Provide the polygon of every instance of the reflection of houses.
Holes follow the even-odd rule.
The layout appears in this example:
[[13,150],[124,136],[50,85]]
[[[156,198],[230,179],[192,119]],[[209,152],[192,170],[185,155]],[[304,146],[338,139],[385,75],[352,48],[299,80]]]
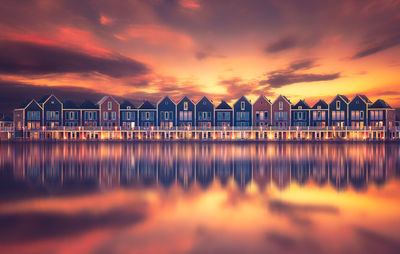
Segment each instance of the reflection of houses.
[[193,184],[195,179],[195,173],[194,171],[195,167],[195,163],[194,161],[184,160],[178,160],[177,163],[177,174],[178,182],[181,187],[185,189],[189,189]]
[[290,164],[288,161],[282,160],[274,160],[272,163],[272,180],[274,184],[278,189],[282,190],[288,187],[290,183]]
[[339,156],[334,159],[336,160],[331,161],[329,165],[330,175],[330,183],[334,186],[336,190],[346,190],[348,186],[348,180],[347,173],[348,169],[347,166],[348,166],[344,159],[344,156]]
[[212,162],[210,157],[206,156],[208,157],[202,158],[198,158],[196,161],[196,181],[203,189],[207,189],[211,184],[213,180],[214,176],[214,166]]
[[252,162],[249,158],[245,158],[237,159],[233,158],[233,173],[234,179],[237,185],[242,189],[244,189],[251,180],[252,176]]
[[253,180],[257,185],[260,191],[265,191],[266,187],[270,185],[272,178],[272,170],[270,162],[267,160],[263,160],[259,159],[254,162],[253,169]]
[[291,178],[296,181],[300,186],[304,185],[308,182],[310,175],[310,162],[309,160],[301,159],[297,161],[292,160],[290,161],[291,165],[290,167],[291,173]]

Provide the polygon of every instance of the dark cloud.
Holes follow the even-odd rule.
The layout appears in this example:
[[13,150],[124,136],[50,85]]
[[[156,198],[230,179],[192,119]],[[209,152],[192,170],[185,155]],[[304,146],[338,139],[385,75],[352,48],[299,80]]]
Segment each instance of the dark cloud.
[[97,72],[112,77],[117,77],[136,76],[148,73],[149,69],[144,64],[120,55],[114,55],[107,57],[92,56],[88,54],[61,47],[18,41],[0,41],[0,73],[10,74],[33,75],[37,75],[59,73],[80,73]]
[[271,200],[268,205],[271,212],[284,213],[288,214],[301,213],[311,214],[314,213],[320,213],[331,214],[335,215],[339,214],[339,210],[337,207],[326,205],[321,205],[301,204],[297,204],[284,201],[280,200]]
[[289,69],[294,71],[299,70],[304,70],[311,69],[311,68],[316,66],[315,61],[314,59],[302,59],[300,60],[294,61],[290,63],[289,68]]
[[85,212],[80,212],[76,214],[71,214],[55,212],[27,212],[11,214],[0,214],[0,242],[3,244],[25,241],[38,241],[52,238],[75,237],[86,232],[98,229],[109,229],[122,228],[139,223],[146,218],[144,212],[131,210],[120,208],[104,212],[95,213]]
[[292,36],[288,36],[281,38],[267,46],[265,49],[268,53],[275,53],[290,49],[291,49],[298,45],[298,40],[296,37]]

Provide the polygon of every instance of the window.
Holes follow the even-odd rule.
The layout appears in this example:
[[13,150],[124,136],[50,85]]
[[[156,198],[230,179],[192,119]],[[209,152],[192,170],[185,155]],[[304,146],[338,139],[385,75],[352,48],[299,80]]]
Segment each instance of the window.
[[203,120],[209,120],[207,116],[207,112],[203,112]]
[[257,111],[255,115],[255,117],[256,119],[254,120],[260,120],[260,113]]
[[150,112],[145,112],[145,120],[150,120]]
[[112,108],[112,102],[108,102],[108,110],[111,110]]
[[241,103],[241,110],[245,110],[245,103],[243,100]]
[[364,111],[360,111],[360,120],[364,120]]
[[69,112],[69,118],[70,120],[74,120],[74,112]]
[[108,119],[108,112],[104,112],[103,115],[103,119],[106,120]]
[[112,112],[112,120],[116,120],[116,112]]
[[222,112],[217,112],[217,120],[222,120]]
[[321,109],[321,106],[317,106],[317,109]]
[[340,101],[336,101],[336,110],[340,110]]
[[188,102],[184,102],[184,110],[188,110]]
[[127,106],[127,109],[131,109],[131,106]]
[[303,118],[303,113],[302,112],[298,112],[298,120],[302,120]]
[[268,120],[268,113],[266,110],[264,113],[264,120]]
[[283,102],[279,102],[279,110],[283,110]]
[[126,112],[125,115],[126,113],[126,118],[127,120],[131,120],[131,116],[130,112]]
[[299,106],[298,109],[302,109],[302,106]]

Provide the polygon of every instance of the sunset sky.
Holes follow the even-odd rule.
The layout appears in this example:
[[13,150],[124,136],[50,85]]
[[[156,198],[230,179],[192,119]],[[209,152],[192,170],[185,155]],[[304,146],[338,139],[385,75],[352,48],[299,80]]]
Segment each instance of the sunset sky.
[[383,98],[394,107],[400,107],[400,1],[396,0],[291,0],[235,0],[229,1],[219,0],[95,0],[91,1],[73,0],[47,0],[27,1],[1,0],[0,8],[0,111],[9,110],[29,98],[39,98],[48,93],[53,93],[64,100],[73,99],[79,104],[86,98],[96,101],[104,94],[110,94],[121,100],[126,97],[137,105],[145,99],[155,102],[167,94],[177,101],[184,94],[196,101],[204,94],[218,103],[222,98],[232,102],[243,94],[253,101],[261,94],[273,101],[279,94],[284,94],[293,102],[303,98],[311,105],[319,98],[330,100],[338,93],[351,97],[357,93],[364,93],[372,100]]

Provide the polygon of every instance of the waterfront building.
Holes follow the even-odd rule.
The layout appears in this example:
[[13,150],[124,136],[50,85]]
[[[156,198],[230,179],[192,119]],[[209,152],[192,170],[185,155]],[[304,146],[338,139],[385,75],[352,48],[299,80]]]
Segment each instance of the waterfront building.
[[99,106],[100,114],[100,124],[101,126],[110,127],[119,126],[120,108],[120,104],[111,96],[105,96],[96,104]]
[[63,103],[63,125],[72,127],[73,126],[80,126],[82,125],[81,120],[81,111],[79,107],[72,101],[67,101]]
[[121,126],[125,129],[132,129],[138,126],[138,111],[134,105],[129,101],[125,100],[120,105],[120,126]]
[[58,98],[53,95],[48,95],[41,98],[38,103],[40,104],[43,109],[42,114],[43,112],[43,118],[42,116],[43,122],[43,126],[47,126],[45,127],[51,129],[62,125],[62,116],[63,104]]
[[244,96],[243,96],[237,100],[234,104],[233,106],[234,112],[234,126],[243,127],[247,127],[252,126],[252,106],[249,100]]
[[349,109],[349,126],[350,126],[354,128],[363,128],[368,125],[367,118],[367,114],[369,105],[373,104],[372,103],[365,95],[361,95],[357,94],[348,105]]
[[300,101],[296,104],[291,106],[291,126],[309,126],[310,124],[310,106],[303,100],[298,100]]
[[157,111],[156,106],[149,102],[150,101],[146,101],[142,103],[142,104],[139,108],[138,113],[139,111],[139,126],[142,127],[152,127],[156,126],[157,120],[157,115],[156,117]]
[[329,106],[325,101],[321,100],[320,100],[310,109],[310,126],[312,126],[324,128],[329,125],[329,118],[328,120],[329,112]]
[[83,102],[80,107],[82,116],[82,126],[88,127],[92,127],[99,126],[99,107],[92,102],[88,100],[87,100]]
[[253,105],[253,126],[271,126],[272,124],[272,105],[271,101],[266,98],[265,96],[261,95],[255,102]]
[[158,124],[158,126],[162,129],[170,129],[176,126],[176,106],[175,102],[171,100],[168,96],[166,96],[157,103]]
[[42,125],[43,109],[38,102],[34,99],[29,102],[21,105],[20,106],[20,107],[14,110],[14,120],[15,126],[17,130],[22,130],[25,126],[27,130],[36,130],[40,129]]
[[396,114],[395,110],[388,104],[383,100],[382,99],[378,99],[372,104],[368,107],[368,116],[369,126],[374,127],[390,127],[395,126],[394,121],[395,123]]
[[205,128],[211,128],[211,126],[214,126],[214,106],[213,102],[208,99],[208,98],[204,96],[196,105],[196,123],[198,127]]
[[291,122],[290,115],[291,117],[291,108],[292,104],[285,96],[281,95],[273,102],[272,106],[272,110],[273,116],[272,125],[282,127],[286,127],[290,126]]
[[346,126],[348,126],[348,108],[349,100],[346,96],[342,95],[338,95],[330,102],[329,107],[329,112],[330,126],[334,126],[342,128]]
[[223,100],[222,100],[220,104],[215,108],[215,126],[224,127],[222,126],[228,127],[233,126],[233,110],[231,106]]
[[195,105],[193,101],[191,100],[186,96],[184,96],[177,104],[177,126],[187,127],[191,128],[189,127],[195,126]]

